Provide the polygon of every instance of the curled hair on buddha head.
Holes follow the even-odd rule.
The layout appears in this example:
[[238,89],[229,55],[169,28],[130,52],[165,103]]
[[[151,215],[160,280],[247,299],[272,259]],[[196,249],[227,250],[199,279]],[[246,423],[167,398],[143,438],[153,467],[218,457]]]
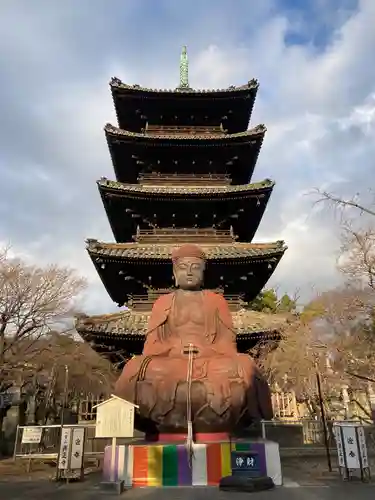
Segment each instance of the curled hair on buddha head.
[[204,262],[206,262],[206,256],[202,249],[198,246],[193,244],[185,244],[177,248],[173,249],[172,254],[172,264],[176,264],[179,259],[184,258],[196,258],[200,259]]

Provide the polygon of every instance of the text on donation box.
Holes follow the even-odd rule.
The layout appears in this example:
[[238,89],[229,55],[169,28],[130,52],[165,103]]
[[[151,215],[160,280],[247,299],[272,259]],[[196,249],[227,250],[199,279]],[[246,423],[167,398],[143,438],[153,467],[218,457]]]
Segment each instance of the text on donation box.
[[249,477],[256,477],[260,476],[260,471],[259,456],[257,452],[251,451],[231,451],[231,467],[233,475],[245,475]]
[[108,401],[97,407],[97,411],[96,430],[95,437],[100,438],[117,438],[134,437],[134,406],[125,401],[116,398]]

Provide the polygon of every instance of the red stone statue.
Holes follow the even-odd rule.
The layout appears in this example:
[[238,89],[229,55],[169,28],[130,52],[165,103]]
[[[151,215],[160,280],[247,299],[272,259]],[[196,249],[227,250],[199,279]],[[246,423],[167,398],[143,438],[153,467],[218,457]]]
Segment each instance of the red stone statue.
[[201,289],[205,265],[205,256],[201,249],[194,245],[186,244],[175,250],[172,255],[173,269],[177,291],[158,297],[153,307],[148,327],[148,332],[142,355],[129,360],[116,384],[115,393],[120,396],[139,405],[141,421],[148,422],[147,428],[163,433],[175,433],[186,432],[188,416],[190,412],[194,433],[229,432],[254,420],[273,418],[270,391],[268,385],[250,356],[237,352],[231,314],[226,301],[221,295]]

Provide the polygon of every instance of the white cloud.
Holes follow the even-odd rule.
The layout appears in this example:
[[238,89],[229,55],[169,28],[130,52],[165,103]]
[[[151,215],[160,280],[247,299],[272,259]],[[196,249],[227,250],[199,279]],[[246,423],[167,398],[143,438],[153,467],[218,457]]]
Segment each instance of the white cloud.
[[[334,222],[325,211],[313,209],[313,199],[305,194],[317,186],[347,192],[361,191],[374,181],[373,173],[375,108],[375,66],[371,63],[375,45],[375,1],[364,0],[359,3],[359,9],[338,26],[329,44],[317,51],[313,45],[285,45],[285,35],[297,25],[281,11],[268,18],[265,7],[253,14],[258,23],[244,21],[251,18],[251,9],[242,1],[241,8],[248,10],[242,16],[239,8],[231,14],[231,22],[225,23],[225,11],[203,9],[199,21],[187,19],[179,22],[189,48],[191,84],[196,87],[220,88],[258,77],[261,85],[252,123],[264,122],[269,128],[253,179],[271,177],[278,182],[256,239],[285,239],[289,248],[271,281],[288,292],[300,287],[304,300],[311,295],[311,285],[321,288],[337,283],[335,263],[338,240]],[[33,195],[33,203],[14,205],[14,197],[8,198],[14,212],[10,224],[0,228],[0,238],[12,240],[16,246],[39,260],[48,259],[75,266],[88,276],[92,284],[89,304],[103,312],[110,308],[110,301],[84,249],[84,238],[113,239],[95,185],[95,180],[102,175],[114,177],[102,129],[106,121],[116,122],[107,82],[113,74],[128,82],[153,87],[175,87],[178,82],[178,59],[172,61],[170,54],[182,41],[173,30],[153,42],[122,39],[122,45],[109,43],[107,52],[101,52],[96,65],[90,58],[90,71],[86,79],[83,71],[70,72],[61,79],[61,68],[53,75],[39,73],[42,63],[62,52],[61,63],[72,69],[85,64],[85,51],[73,51],[73,42],[67,39],[69,20],[65,18],[54,37],[53,28],[40,32],[34,31],[36,15],[31,20],[21,19],[24,33],[34,32],[31,45],[20,39],[9,26],[6,34],[12,42],[11,54],[14,59],[10,74],[13,79],[20,70],[16,60],[28,60],[27,67],[36,71],[32,76],[35,88],[27,95],[26,85],[22,82],[26,108],[16,112],[33,117],[29,123],[21,123],[21,135],[38,131],[33,145],[28,145],[16,169],[10,170],[0,156],[0,166],[14,191],[21,190],[24,198]],[[133,55],[123,64],[122,48]],[[147,59],[135,58],[138,47],[143,55],[148,52]],[[0,216],[5,209],[3,199],[0,203]]]

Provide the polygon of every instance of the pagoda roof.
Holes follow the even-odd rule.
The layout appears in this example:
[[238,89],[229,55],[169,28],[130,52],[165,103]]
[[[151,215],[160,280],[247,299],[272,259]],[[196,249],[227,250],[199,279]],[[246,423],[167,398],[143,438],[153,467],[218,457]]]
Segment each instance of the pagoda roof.
[[[89,239],[87,248],[90,255],[106,257],[113,259],[140,260],[159,260],[170,261],[173,249],[179,246],[178,241],[174,244],[152,245],[132,243],[106,243],[91,239]],[[286,248],[283,241],[278,241],[273,243],[263,243],[259,244],[249,243],[237,243],[214,245],[199,244],[205,254],[208,261],[223,260],[230,261],[262,259],[271,256],[277,255],[284,252]]]
[[182,87],[178,87],[174,89],[163,89],[143,87],[137,84],[126,84],[116,77],[112,77],[110,81],[110,87],[124,93],[139,94],[138,93],[156,95],[160,97],[172,94],[176,96],[197,95],[209,95],[213,97],[225,97],[229,94],[243,93],[247,94],[251,91],[257,91],[259,87],[259,83],[257,79],[251,79],[245,84],[238,86],[232,85],[228,87],[219,89],[198,89]]
[[191,144],[194,145],[196,141],[210,142],[217,143],[220,145],[230,142],[248,142],[249,139],[252,139],[256,136],[262,136],[262,138],[267,130],[265,124],[260,124],[253,128],[235,133],[224,133],[220,134],[214,133],[198,133],[194,134],[190,133],[182,134],[164,133],[166,134],[148,132],[147,134],[143,132],[134,132],[114,126],[108,122],[105,126],[105,132],[107,136],[111,134],[118,137],[119,136],[130,138],[136,140],[146,141],[146,143],[156,141],[157,143],[164,144],[167,140],[167,145],[169,145],[171,141],[175,143],[183,143],[185,147]]
[[[172,249],[179,246],[179,242],[164,244],[125,243],[102,243],[95,240],[89,240],[87,249],[93,263],[109,295],[114,302],[122,306],[128,302],[132,295],[143,295],[151,287],[155,289],[173,289],[173,277],[171,257]],[[241,243],[199,244],[206,254],[207,258],[207,264],[205,274],[205,286],[212,290],[224,287],[225,295],[240,295],[245,302],[253,300],[265,285],[274,271],[286,249],[282,241],[270,244],[259,244]]]
[[123,194],[143,197],[168,197],[166,198],[193,196],[194,198],[199,197],[208,198],[217,197],[221,198],[222,196],[229,197],[238,195],[242,196],[246,195],[255,196],[272,190],[275,183],[268,179],[259,182],[239,185],[228,185],[200,186],[178,185],[153,185],[131,184],[105,179],[97,181],[99,189],[104,191],[109,190]]
[[105,133],[117,180],[126,183],[137,183],[139,174],[143,172],[158,171],[162,173],[189,173],[193,170],[197,173],[207,173],[226,172],[230,173],[233,184],[244,184],[250,181],[262,145],[266,130],[265,125],[260,125],[250,130],[234,134],[193,134],[182,135],[170,134],[166,135],[132,132],[106,124]]
[[[160,229],[178,228],[180,233],[186,228],[210,228],[219,230],[218,234],[222,231],[232,231],[234,239],[245,242],[250,242],[254,236],[262,218],[274,185],[273,181],[267,180],[257,183],[244,185],[192,186],[182,184],[176,185],[153,185],[125,184],[104,179],[98,181],[99,190],[116,242],[127,242],[132,241],[138,231],[150,231],[155,227],[160,228],[155,231],[160,233]],[[173,231],[167,238],[173,237]],[[199,236],[194,236],[196,242]]]
[[[76,327],[78,332],[94,332],[97,334],[122,336],[123,335],[129,335],[133,336],[141,335],[145,337],[147,332],[147,325],[150,317],[151,311],[135,311],[129,309],[116,313],[91,316],[81,315],[77,318]],[[241,336],[253,332],[263,332],[280,330],[290,323],[290,315],[284,314],[265,313],[242,308],[232,313],[232,317],[234,329],[237,336]]]
[[119,124],[121,128],[135,131],[143,128],[146,122],[169,124],[176,123],[176,117],[180,124],[214,124],[218,125],[223,122],[232,133],[247,129],[259,86],[258,81],[254,79],[241,86],[231,86],[221,89],[195,89],[187,87],[172,89],[156,89],[143,87],[139,85],[129,85],[116,78],[112,78],[110,85],[114,104]]
[[[118,313],[92,316],[79,315],[76,322],[76,330],[84,340],[90,342],[94,350],[111,352],[118,350],[122,351],[123,357],[128,358],[135,354],[141,354],[147,331],[147,326],[150,315],[150,311],[137,312],[130,309]],[[232,314],[233,324],[236,335],[237,346],[239,352],[246,352],[260,340],[279,340],[282,333],[293,319],[288,314],[280,314],[262,313],[242,308]]]

